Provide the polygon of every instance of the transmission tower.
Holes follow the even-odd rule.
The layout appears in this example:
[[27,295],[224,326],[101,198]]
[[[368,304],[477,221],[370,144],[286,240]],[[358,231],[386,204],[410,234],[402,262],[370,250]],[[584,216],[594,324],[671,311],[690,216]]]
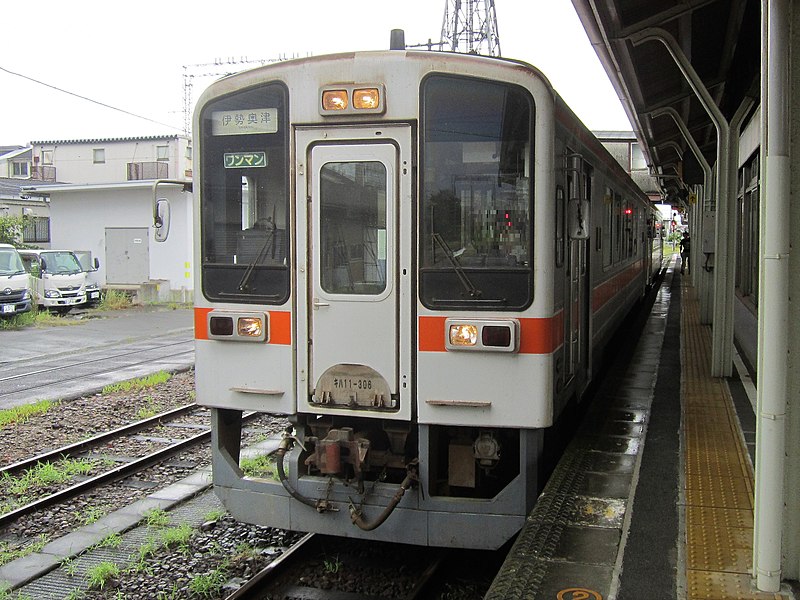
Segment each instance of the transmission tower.
[[494,0],[446,0],[440,43],[440,50],[494,56],[501,56],[500,46],[495,6]]

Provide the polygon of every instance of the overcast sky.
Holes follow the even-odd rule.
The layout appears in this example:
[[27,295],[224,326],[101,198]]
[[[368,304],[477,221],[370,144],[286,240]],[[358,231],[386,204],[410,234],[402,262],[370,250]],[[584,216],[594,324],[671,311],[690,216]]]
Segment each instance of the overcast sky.
[[[199,76],[248,66],[214,66],[214,62],[268,59],[289,56],[320,55],[336,51],[388,49],[391,28],[404,29],[407,45],[439,40],[446,0],[374,0],[370,2],[324,2],[320,0],[262,0],[254,2],[212,2],[205,0],[139,0],[133,3],[92,0],[39,0],[35,3],[3,2],[3,52],[0,56],[0,145],[24,144],[35,141],[175,134],[183,132],[185,74],[194,74],[193,101],[216,76]],[[613,89],[585,35],[570,0],[495,0],[502,56],[524,60],[540,68],[584,123],[593,130],[630,130],[630,126]]]

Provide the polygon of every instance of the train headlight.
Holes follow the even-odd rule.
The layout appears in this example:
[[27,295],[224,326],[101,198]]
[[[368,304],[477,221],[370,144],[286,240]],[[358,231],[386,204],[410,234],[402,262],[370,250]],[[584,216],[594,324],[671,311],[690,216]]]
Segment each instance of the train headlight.
[[448,328],[449,332],[448,336],[450,345],[455,347],[476,346],[478,339],[478,325],[462,323],[453,323]]
[[473,351],[496,352],[506,352],[511,353],[519,351],[520,329],[519,321],[515,319],[495,319],[491,320],[479,319],[446,319],[446,332],[445,349],[451,351],[468,350]]
[[242,313],[215,310],[208,313],[207,322],[208,339],[247,342],[261,342],[268,341],[269,323],[269,317],[267,313]]
[[380,103],[380,91],[376,88],[363,88],[353,90],[353,106],[357,109],[375,109],[379,107]]
[[261,318],[257,317],[240,317],[237,322],[237,330],[239,335],[245,337],[263,337],[264,331],[263,322]]
[[329,90],[323,91],[322,98],[322,106],[324,110],[332,110],[337,111],[342,110],[346,110],[349,104],[348,99],[348,90]]

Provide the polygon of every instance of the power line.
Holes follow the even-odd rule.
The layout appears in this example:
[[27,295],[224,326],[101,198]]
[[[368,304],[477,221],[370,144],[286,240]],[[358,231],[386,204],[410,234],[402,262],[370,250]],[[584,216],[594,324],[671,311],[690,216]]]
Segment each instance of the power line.
[[104,107],[118,112],[154,123],[171,129],[180,130],[180,128],[125,110],[93,99],[58,87],[25,75],[12,71],[0,66],[0,70],[11,75],[18,77],[52,89],[75,97]]

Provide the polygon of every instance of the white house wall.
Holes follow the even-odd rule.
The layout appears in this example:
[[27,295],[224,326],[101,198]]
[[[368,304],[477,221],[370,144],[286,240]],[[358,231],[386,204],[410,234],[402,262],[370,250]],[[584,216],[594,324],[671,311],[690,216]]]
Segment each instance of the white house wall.
[[[186,156],[189,139],[181,136],[174,137],[114,140],[110,139],[40,142],[34,142],[33,151],[33,160],[38,165],[55,167],[57,182],[80,184],[107,183],[123,182],[127,180],[127,164],[132,163],[145,163],[166,162],[169,166],[169,172],[166,178],[175,179],[182,179],[191,175],[191,160]],[[157,146],[169,146],[169,158],[165,161],[157,160]],[[94,163],[94,152],[97,148],[104,150],[104,163]],[[52,151],[52,163],[44,163],[43,151]]]
[[[167,187],[159,187],[159,196],[168,198],[171,204],[172,218],[169,239],[165,242],[156,242],[153,235],[151,182],[144,182],[128,189],[121,186],[91,187],[76,186],[74,190],[63,188],[50,191],[51,237],[51,247],[56,249],[89,250],[100,260],[100,268],[97,274],[101,285],[106,285],[106,228],[147,228],[149,240],[149,266],[150,282],[167,282],[172,293],[172,300],[192,301],[194,286],[192,264],[192,195]],[[127,282],[136,285],[149,282]]]

